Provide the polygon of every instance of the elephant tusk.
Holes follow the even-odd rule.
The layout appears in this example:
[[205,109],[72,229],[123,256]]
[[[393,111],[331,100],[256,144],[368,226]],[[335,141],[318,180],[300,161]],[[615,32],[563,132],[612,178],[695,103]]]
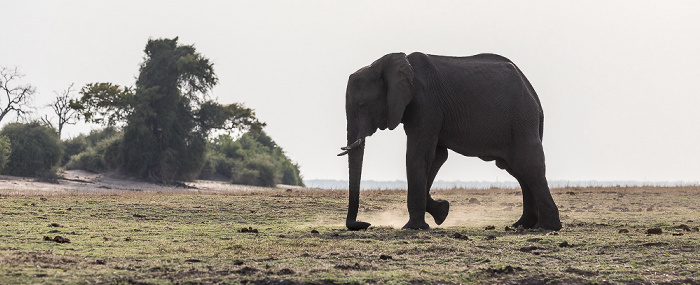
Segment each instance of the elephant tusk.
[[344,151],[340,153],[336,156],[342,156],[348,154],[350,150],[351,150],[363,144],[364,142],[364,137],[359,139],[353,143],[345,147],[340,147],[342,148],[340,149]]

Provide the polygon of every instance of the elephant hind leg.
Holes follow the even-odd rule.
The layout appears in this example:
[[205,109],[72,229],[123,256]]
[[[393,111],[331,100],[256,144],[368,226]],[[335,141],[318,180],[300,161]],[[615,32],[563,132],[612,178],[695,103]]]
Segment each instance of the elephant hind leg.
[[524,228],[534,228],[538,221],[538,217],[537,206],[534,199],[533,195],[527,184],[520,178],[516,177],[521,187],[523,198],[523,212],[521,218],[512,225],[517,228],[517,227],[521,226]]
[[522,226],[526,228],[542,228],[554,230],[561,230],[561,224],[557,207],[551,195],[545,175],[544,153],[541,144],[533,144],[519,149],[510,157],[517,158],[509,160],[507,171],[517,179],[521,186],[523,194],[523,214],[520,220],[515,223],[514,226]]
[[430,192],[431,187],[438,172],[441,167],[447,159],[448,155],[448,151],[446,147],[437,145],[435,153],[435,156],[431,164],[427,178],[426,197],[426,211],[433,216],[436,224],[439,225],[443,223],[449,212],[449,202],[444,200],[435,200],[431,197]]

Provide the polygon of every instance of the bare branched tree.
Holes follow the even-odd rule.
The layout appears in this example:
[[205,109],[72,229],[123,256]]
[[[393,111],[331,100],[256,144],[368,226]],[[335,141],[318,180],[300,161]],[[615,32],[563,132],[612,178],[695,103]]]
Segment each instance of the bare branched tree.
[[[22,85],[15,82],[25,76],[19,72],[18,68],[11,69],[4,67],[0,67],[0,119],[1,122],[7,114],[14,111],[19,119],[25,119],[31,112],[30,104],[36,89],[28,84]],[[5,98],[1,98],[4,94]]]
[[[56,97],[53,103],[49,105],[57,116],[58,120],[57,128],[59,139],[61,136],[62,130],[65,124],[76,124],[79,118],[79,114],[70,105],[72,99],[71,94],[74,84],[72,83],[68,88],[61,93],[54,91]],[[48,122],[48,118],[42,119]]]

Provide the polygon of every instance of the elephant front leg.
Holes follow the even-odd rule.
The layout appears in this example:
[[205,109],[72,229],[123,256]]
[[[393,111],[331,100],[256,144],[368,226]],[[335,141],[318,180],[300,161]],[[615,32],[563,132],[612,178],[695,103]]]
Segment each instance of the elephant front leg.
[[428,229],[429,225],[425,221],[425,216],[427,204],[427,189],[428,169],[430,165],[427,161],[431,161],[434,155],[427,151],[420,151],[415,143],[411,143],[410,137],[409,140],[407,154],[407,175],[408,185],[407,206],[409,214],[409,221],[404,225],[403,229]]
[[426,205],[427,202],[426,195],[425,172],[415,171],[417,173],[410,173],[413,172],[409,170],[408,181],[408,189],[407,206],[409,214],[409,220],[403,227],[403,229],[428,229],[429,225],[425,221]]

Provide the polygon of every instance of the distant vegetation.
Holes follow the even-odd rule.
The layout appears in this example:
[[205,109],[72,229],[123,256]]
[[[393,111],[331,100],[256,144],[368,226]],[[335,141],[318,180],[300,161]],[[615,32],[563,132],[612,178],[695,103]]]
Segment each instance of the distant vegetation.
[[[265,132],[255,133],[249,132],[235,140],[229,135],[224,134],[212,139],[207,142],[205,160],[202,168],[198,172],[197,177],[201,179],[210,179],[225,180],[238,184],[273,187],[277,184],[282,184],[304,186],[298,165],[292,162],[285,154],[282,148],[277,145]],[[65,169],[78,169],[96,173],[103,173],[114,167],[115,163],[114,155],[119,141],[123,136],[122,132],[113,127],[108,127],[101,130],[94,130],[88,135],[82,135],[62,142],[66,151],[63,158]]]
[[[49,106],[57,117],[56,127],[48,115],[31,123],[8,123],[0,133],[0,169],[3,174],[44,178],[55,181],[57,168],[63,166],[67,169],[80,169],[96,173],[113,171],[162,183],[191,180],[199,177],[228,179],[233,183],[266,186],[274,186],[278,184],[303,185],[298,166],[286,157],[282,149],[262,130],[265,124],[257,119],[253,110],[238,103],[224,105],[212,100],[209,93],[218,82],[212,63],[191,45],[180,45],[177,39],[150,39],[146,45],[144,61],[140,65],[139,74],[134,87],[124,87],[107,82],[89,83],[80,90],[80,98],[72,97],[72,86],[57,95],[56,100]],[[9,101],[0,103],[0,121],[7,114],[13,112],[20,118],[25,119],[32,109],[27,105],[36,91],[33,86],[16,82],[24,76],[16,69],[1,68],[0,73],[0,89],[6,92]],[[65,124],[74,124],[79,119],[103,125],[104,129],[61,141],[60,136]],[[211,139],[211,134],[216,130],[245,134],[236,140],[227,134]]]
[[272,187],[280,183],[290,185],[304,186],[298,165],[292,163],[290,159],[286,157],[283,150],[264,132],[257,134],[248,132],[235,141],[228,135],[222,135],[209,141],[207,148],[206,162],[200,174],[200,178],[209,178],[222,177],[228,179],[233,183],[237,184],[254,185]]
[[[63,146],[56,133],[53,129],[38,122],[33,122],[29,123],[11,123],[4,126],[0,132],[0,156],[7,159],[1,173],[9,175],[37,177],[54,180],[56,175],[56,171],[55,167],[60,161],[63,151]],[[9,155],[6,154],[9,148]]]

